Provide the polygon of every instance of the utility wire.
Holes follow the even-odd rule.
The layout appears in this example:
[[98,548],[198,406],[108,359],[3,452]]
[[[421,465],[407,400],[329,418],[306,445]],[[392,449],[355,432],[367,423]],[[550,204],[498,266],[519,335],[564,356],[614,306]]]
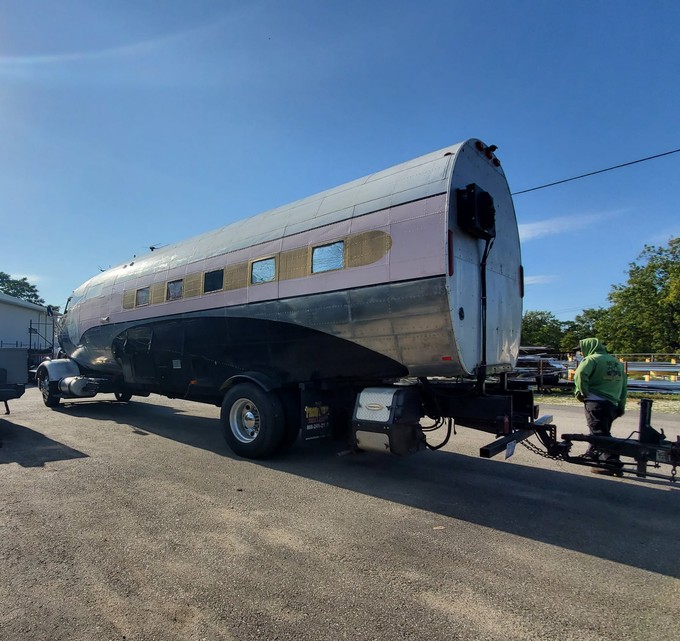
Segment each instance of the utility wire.
[[512,193],[513,196],[527,193],[553,186],[576,180],[586,177],[610,171],[616,169],[647,161],[680,152],[680,148],[640,159],[621,164],[569,178],[553,182],[532,188]]

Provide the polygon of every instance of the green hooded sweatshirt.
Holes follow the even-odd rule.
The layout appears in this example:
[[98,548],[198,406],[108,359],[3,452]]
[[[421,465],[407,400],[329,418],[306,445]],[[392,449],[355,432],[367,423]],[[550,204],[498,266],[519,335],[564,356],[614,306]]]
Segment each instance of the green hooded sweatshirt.
[[590,394],[600,398],[608,400],[618,407],[622,413],[625,409],[627,394],[627,378],[623,365],[616,358],[609,354],[603,344],[596,338],[586,338],[579,342],[583,358],[576,371],[574,379],[576,397],[582,401],[586,400]]

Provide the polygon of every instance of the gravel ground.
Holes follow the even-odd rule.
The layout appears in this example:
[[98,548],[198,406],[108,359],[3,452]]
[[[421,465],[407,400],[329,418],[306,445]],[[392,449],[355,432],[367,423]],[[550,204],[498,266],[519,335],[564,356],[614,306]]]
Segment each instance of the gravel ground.
[[[285,457],[256,463],[232,456],[222,442],[217,408],[155,397],[123,404],[110,399],[63,404],[57,412],[44,407],[36,389],[31,387],[0,422],[0,640],[122,640],[393,640],[667,640],[676,639],[680,608],[680,558],[677,551],[680,508],[678,486],[662,481],[595,476],[580,467],[545,459],[519,446],[513,459],[483,460],[476,455],[490,437],[462,428],[445,449],[402,459],[374,454],[338,456],[339,442],[297,444]],[[563,433],[584,431],[580,407],[545,406]],[[680,433],[677,416],[655,414],[653,424],[674,436]],[[631,412],[617,422],[617,434],[635,430],[637,417]]]

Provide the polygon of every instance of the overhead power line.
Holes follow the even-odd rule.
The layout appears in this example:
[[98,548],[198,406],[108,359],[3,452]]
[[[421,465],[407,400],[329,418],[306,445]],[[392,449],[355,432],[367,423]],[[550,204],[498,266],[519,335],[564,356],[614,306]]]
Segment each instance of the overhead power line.
[[591,172],[565,179],[553,182],[532,188],[511,193],[513,196],[527,193],[557,185],[594,175],[614,170],[620,168],[648,161],[654,159],[666,156],[680,152],[680,148],[651,156],[628,162],[603,169]]

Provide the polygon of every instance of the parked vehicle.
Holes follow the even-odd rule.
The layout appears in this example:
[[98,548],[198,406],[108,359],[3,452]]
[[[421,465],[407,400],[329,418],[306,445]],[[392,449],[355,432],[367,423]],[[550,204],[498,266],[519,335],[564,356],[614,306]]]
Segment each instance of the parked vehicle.
[[522,355],[518,356],[515,368],[509,377],[515,380],[521,380],[535,382],[542,384],[549,385],[557,384],[562,380],[566,380],[568,373],[566,366],[558,360],[551,357],[540,355]]

